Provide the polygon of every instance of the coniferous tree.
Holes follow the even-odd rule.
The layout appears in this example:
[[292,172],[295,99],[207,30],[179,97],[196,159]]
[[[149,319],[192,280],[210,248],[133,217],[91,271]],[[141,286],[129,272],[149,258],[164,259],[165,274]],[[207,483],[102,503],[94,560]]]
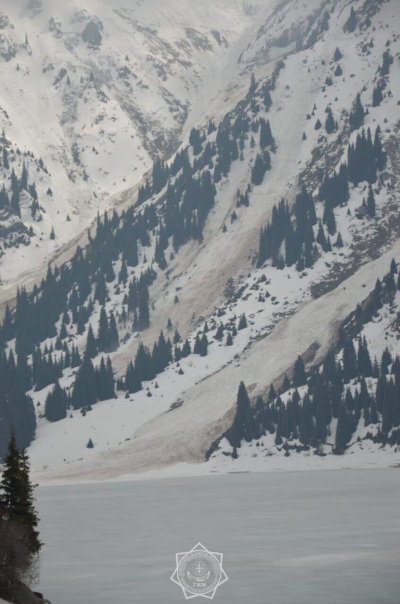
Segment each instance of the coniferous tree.
[[289,379],[287,375],[288,374],[285,374],[282,386],[281,392],[283,393],[285,392],[291,388],[291,384]]
[[324,251],[328,251],[327,241],[322,223],[323,222],[319,222],[319,225],[318,232],[316,240],[321,246]]
[[357,361],[357,357],[352,340],[346,339],[344,343],[343,352],[343,378],[346,384],[351,380],[356,377],[358,372]]
[[293,387],[297,388],[306,384],[307,379],[306,374],[304,363],[301,357],[302,356],[298,356],[294,366],[293,385]]
[[[197,334],[196,337],[194,346],[193,351],[194,354],[200,355],[201,349],[201,344],[199,334]],[[217,334],[218,336],[218,331]],[[221,325],[220,326],[221,328]]]
[[7,303],[5,311],[5,315],[3,323],[3,336],[6,342],[7,342],[14,338],[15,336],[15,327],[13,323],[10,309],[8,304]]
[[108,342],[105,352],[113,352],[117,350],[119,345],[119,338],[118,331],[114,314],[111,310],[109,319]]
[[384,152],[380,136],[381,130],[379,126],[378,126],[375,133],[374,144],[374,153],[377,167],[380,171],[384,169],[386,165],[386,153]]
[[114,375],[112,365],[109,356],[106,363],[103,356],[101,360],[100,366],[96,372],[97,384],[97,396],[98,400],[102,401],[107,400],[114,398],[115,394],[114,381]]
[[126,284],[128,279],[128,274],[126,261],[124,259],[122,262],[120,273],[119,271],[118,282],[121,283]]
[[271,383],[268,395],[268,401],[271,402],[275,400],[277,396],[275,389],[273,385]]
[[375,217],[376,213],[376,206],[374,193],[371,185],[370,183],[367,201],[367,212],[370,217]]
[[12,432],[8,448],[8,452],[4,460],[4,465],[0,487],[0,502],[7,512],[8,518],[21,524],[27,532],[30,554],[33,556],[38,553],[42,546],[37,529],[38,523],[38,518],[34,504],[34,487],[30,480],[30,473],[28,456],[25,450],[19,451],[14,432]]
[[383,54],[383,60],[382,65],[380,68],[380,75],[383,77],[389,75],[390,71],[390,67],[393,63],[393,58],[391,55],[389,50],[386,50]]
[[323,199],[330,204],[332,208],[334,208],[341,204],[346,203],[349,198],[349,187],[348,170],[346,164],[342,163],[340,166],[338,173],[333,173],[332,176],[326,175],[319,191],[320,198]]
[[265,149],[262,155],[260,154],[257,155],[252,171],[251,179],[253,184],[256,186],[261,185],[264,179],[266,172],[271,169],[271,161],[270,157],[269,152]]
[[224,333],[224,327],[223,323],[220,323],[216,332],[216,335],[214,336],[216,340],[221,341],[223,337]]
[[361,101],[361,96],[358,92],[356,99],[354,107],[350,114],[349,123],[352,130],[358,130],[364,123],[365,111]]
[[246,423],[248,420],[248,413],[251,407],[250,402],[244,382],[241,382],[239,386],[236,405],[236,412],[233,424],[229,432],[229,442],[233,447],[240,448],[242,439],[245,437]]
[[250,88],[249,90],[250,94],[254,94],[254,93],[256,90],[258,85],[256,80],[255,75],[253,72],[251,76],[251,81]]
[[353,33],[355,31],[357,24],[357,17],[353,5],[351,8],[349,17],[344,26],[344,31],[349,33]]
[[8,152],[6,146],[3,146],[3,167],[7,170],[9,170],[10,167],[8,157]]
[[200,356],[204,357],[208,355],[208,345],[209,345],[207,336],[205,335],[207,334],[203,334],[203,335],[200,342]]
[[96,338],[95,338],[91,324],[89,324],[88,333],[86,343],[86,354],[91,358],[97,357],[96,356],[98,351],[97,347]]
[[48,421],[52,422],[56,422],[66,418],[67,413],[68,399],[67,395],[64,389],[62,389],[58,381],[57,381],[52,390],[48,395],[45,402],[45,416]]
[[337,47],[335,50],[334,56],[333,59],[335,62],[339,61],[343,56],[339,48]]
[[143,285],[139,289],[139,302],[138,306],[139,310],[139,329],[143,330],[148,328],[150,324],[149,295],[148,288]]
[[338,248],[342,248],[344,244],[343,243],[342,237],[339,231],[337,237],[335,244],[334,242],[334,246]]
[[[17,183],[17,188],[14,187],[12,190],[12,194],[11,199],[10,206],[13,211],[17,216],[21,217],[20,202],[20,195],[18,185]],[[53,228],[52,232],[53,234],[54,230]],[[55,233],[54,235],[53,239],[54,237],[55,239]]]
[[336,221],[334,211],[332,206],[330,202],[328,200],[325,204],[323,219],[324,224],[326,224],[328,231],[329,234],[331,235],[335,234],[336,230]]
[[28,190],[28,173],[27,169],[26,164],[27,163],[23,162],[23,166],[22,171],[20,182],[20,189],[23,190]]
[[372,105],[374,107],[376,107],[381,106],[380,105],[383,100],[383,96],[382,87],[380,81],[378,81],[377,85],[373,88]]
[[359,376],[365,377],[371,377],[373,373],[372,361],[371,360],[367,342],[364,335],[364,338],[359,340],[357,359]]
[[299,429],[299,439],[301,443],[307,447],[310,445],[314,431],[314,421],[312,411],[312,407],[310,399],[308,393],[304,397],[302,405]]
[[186,339],[183,345],[181,353],[182,358],[186,358],[188,356],[192,353],[190,342]]
[[336,432],[334,453],[340,455],[344,453],[351,436],[350,429],[350,421],[345,405],[341,403],[339,410],[339,414]]
[[[100,312],[99,324],[97,342],[97,348],[99,352],[106,351],[109,344],[109,323],[106,311],[104,305]],[[88,339],[90,335],[90,326],[89,328]]]
[[364,129],[357,137],[356,143],[349,146],[348,153],[348,172],[349,180],[356,186],[361,182],[366,181],[370,183],[376,182],[378,165],[375,149],[370,129],[368,129],[366,133]]
[[387,346],[383,352],[381,362],[381,371],[383,375],[384,375],[388,374],[389,370],[389,366],[392,364],[393,360],[392,356],[388,347]]
[[333,115],[331,107],[328,107],[327,116],[325,124],[325,128],[327,133],[329,134],[333,133],[336,129],[336,123],[334,118]]
[[341,77],[339,76],[343,75],[343,71],[340,65],[341,64],[338,64],[335,69],[334,74],[337,77]]
[[260,121],[261,126],[260,131],[260,148],[263,150],[270,146],[274,144],[274,140],[271,129],[269,120],[266,121],[262,118]]
[[194,128],[191,131],[190,135],[189,140],[190,145],[193,147],[193,153],[195,156],[199,155],[202,151],[202,143],[201,138],[200,131]]
[[97,387],[96,374],[91,360],[89,356],[85,354],[82,364],[79,369],[74,385],[71,401],[74,409],[78,409],[87,408],[93,405],[97,402]]
[[239,331],[243,329],[247,328],[247,320],[245,314],[243,313],[240,318],[238,326],[238,329]]
[[128,366],[125,378],[125,386],[128,392],[133,394],[142,390],[142,383],[138,374],[132,362],[130,362]]

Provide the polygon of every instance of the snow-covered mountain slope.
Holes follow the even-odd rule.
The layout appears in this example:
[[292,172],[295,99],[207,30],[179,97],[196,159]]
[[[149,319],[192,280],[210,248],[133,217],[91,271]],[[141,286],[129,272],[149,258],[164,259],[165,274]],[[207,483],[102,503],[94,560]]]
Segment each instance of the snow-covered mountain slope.
[[[367,264],[355,275],[329,294],[300,307],[299,311],[279,323],[275,330],[269,323],[265,335],[252,324],[248,332],[240,334],[232,349],[214,342],[208,356],[203,359],[194,354],[179,363],[185,374],[180,376],[175,365],[160,375],[143,390],[128,398],[121,393],[116,400],[100,403],[84,417],[75,410],[68,419],[52,424],[43,419],[39,424],[37,439],[31,444],[30,451],[38,480],[54,482],[109,479],[184,463],[195,464],[203,462],[213,442],[232,425],[239,382],[245,380],[249,393],[254,401],[258,395],[266,396],[271,382],[280,384],[284,374],[295,362],[298,355],[302,354],[308,365],[322,361],[332,342],[338,326],[354,309],[354,300],[364,300],[366,284],[386,275],[392,256],[392,251],[376,261]],[[321,468],[327,466],[334,468],[351,466],[353,457],[342,460],[334,456],[326,462],[315,456],[303,455],[301,463],[293,453],[289,461],[283,455],[263,458],[254,462],[252,457],[253,449],[245,448],[232,468],[232,457],[214,455],[205,467],[176,469],[178,474],[221,472],[241,470],[266,471],[273,469]],[[373,455],[366,454],[356,455],[355,465],[391,464],[400,462],[399,454],[387,449],[380,453],[378,446],[372,448]],[[389,346],[394,356],[399,352],[396,330],[388,330],[385,321],[374,327],[381,341],[379,351],[370,338],[374,354],[378,355],[384,343]],[[86,449],[88,438],[93,438],[95,449]],[[34,399],[43,401],[49,389]],[[394,250],[400,258],[400,244]],[[246,306],[250,312],[254,304]],[[153,395],[148,399],[148,388]]]
[[[374,290],[341,325],[339,342],[336,348],[332,347],[320,366],[307,373],[299,356],[290,379],[286,375],[278,396],[272,385],[267,399],[259,397],[245,418],[243,424],[237,413],[231,428],[210,450],[211,464],[214,471],[232,468],[232,462],[238,460],[238,469],[265,469],[272,462],[283,468],[284,462],[294,454],[296,466],[300,457],[312,466],[317,454],[328,467],[344,467],[347,463],[366,464],[397,463],[400,459],[400,281],[395,260],[382,282],[378,281]],[[328,459],[344,455],[345,459]],[[246,392],[243,385],[240,392]]]
[[[376,279],[385,276],[392,257],[399,258],[398,183],[399,76],[399,9],[396,2],[360,1],[303,2],[291,0],[254,6],[245,19],[238,18],[229,44],[236,42],[233,52],[222,50],[225,59],[204,69],[203,87],[207,92],[193,111],[201,130],[201,152],[196,154],[193,141],[186,154],[196,179],[209,172],[215,186],[215,200],[207,210],[200,237],[186,234],[181,244],[176,220],[162,251],[165,264],[160,261],[160,240],[169,218],[167,182],[151,189],[142,206],[156,208],[157,220],[148,230],[149,240],[138,244],[138,262],[128,266],[128,280],[137,277],[155,260],[156,278],[150,285],[150,326],[142,332],[123,318],[129,286],[118,278],[125,254],[122,226],[127,218],[116,219],[109,236],[113,242],[113,274],[106,281],[105,311],[117,315],[120,345],[110,355],[120,385],[117,398],[97,403],[88,413],[70,409],[66,418],[51,424],[44,418],[44,402],[52,386],[31,393],[37,407],[38,430],[30,449],[34,471],[39,480],[79,480],[112,478],[183,462],[202,462],[212,443],[232,425],[238,384],[244,379],[251,397],[264,394],[272,382],[279,382],[301,353],[309,366],[322,360],[335,339],[339,325],[374,286]],[[140,340],[151,348],[162,330],[172,338],[175,329],[190,342],[193,353],[197,335],[204,333],[207,320],[208,355],[192,354],[169,365],[153,379],[143,380],[143,389],[129,393],[122,382],[129,362],[134,361]],[[308,235],[313,241],[310,260],[305,249],[289,264],[290,232],[279,238],[279,250],[272,257],[258,255],[260,230],[275,216],[274,207],[285,197],[285,226],[289,215],[297,230],[302,185],[316,210]],[[347,160],[349,146],[357,144],[356,157],[364,147],[380,155],[366,131],[369,127],[373,139],[378,125],[387,159],[372,177],[364,160],[356,161],[361,177],[354,175],[354,159],[349,160],[348,195],[330,207],[329,180]],[[90,323],[97,337],[101,310],[100,301],[95,299],[88,322],[82,332],[72,323],[67,327],[68,347],[76,346],[84,353]],[[166,180],[182,197],[179,210],[190,204],[195,194],[186,181],[185,168],[171,169]],[[274,142],[266,144],[271,165],[259,182],[257,165],[268,156],[261,139],[262,120],[270,122]],[[60,383],[71,396],[77,368],[65,368]],[[227,144],[231,146],[228,169],[221,168]],[[357,123],[357,94],[364,109],[361,123]],[[95,254],[105,253],[100,236],[94,245]],[[221,29],[229,41],[221,3]],[[57,346],[56,334],[40,344]],[[382,100],[372,103],[375,89],[381,89]],[[94,296],[98,276],[89,273]],[[247,318],[247,327],[237,330],[242,314]],[[195,163],[205,155],[208,148],[212,155],[201,165]],[[229,4],[231,11],[246,8],[239,2]],[[60,336],[63,321],[60,313],[56,333]],[[208,127],[211,117],[218,127],[218,132]],[[146,16],[147,2],[138,11]],[[390,64],[383,69],[385,52]],[[229,333],[232,337],[232,346],[226,346]],[[199,24],[209,18],[197,15]],[[98,367],[101,353],[92,361]],[[90,438],[95,448],[86,448]],[[335,194],[341,183],[334,181]],[[10,338],[8,349],[16,345]],[[250,73],[256,76],[250,86]]]
[[[241,53],[243,32],[253,28],[258,14],[266,10],[265,3],[239,0],[195,3],[170,0],[166,2],[117,0],[111,3],[100,0],[42,0],[2,1],[0,16],[0,69],[2,84],[0,96],[0,127],[5,131],[7,143],[44,161],[49,173],[44,177],[36,172],[35,162],[26,158],[30,182],[35,182],[42,211],[40,223],[30,215],[30,198],[25,201],[21,218],[24,225],[33,229],[31,236],[23,240],[5,236],[0,245],[3,253],[10,244],[15,248],[0,261],[0,277],[5,282],[15,280],[19,274],[37,268],[42,262],[54,256],[92,221],[97,212],[118,203],[122,193],[140,182],[157,155],[170,156],[192,125],[203,119],[212,98],[217,97],[219,106],[228,105],[231,99],[220,98],[225,86],[233,79],[240,88],[236,58]],[[17,163],[12,165],[19,177],[21,166]],[[54,226],[56,238],[52,241],[49,236]],[[51,197],[46,193],[50,187],[53,193]]]

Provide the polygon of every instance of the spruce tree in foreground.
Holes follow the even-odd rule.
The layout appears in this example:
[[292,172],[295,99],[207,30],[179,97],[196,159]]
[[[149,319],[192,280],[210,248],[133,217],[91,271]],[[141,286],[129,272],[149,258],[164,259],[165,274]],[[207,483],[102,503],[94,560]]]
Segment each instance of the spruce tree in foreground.
[[34,501],[34,487],[30,480],[30,472],[28,455],[25,450],[21,451],[18,449],[14,432],[12,432],[7,454],[4,460],[4,466],[2,478],[0,485],[0,505],[6,510],[9,521],[14,521],[21,525],[26,532],[29,552],[32,557],[39,552],[42,546],[37,529],[38,523],[38,517],[35,508]]

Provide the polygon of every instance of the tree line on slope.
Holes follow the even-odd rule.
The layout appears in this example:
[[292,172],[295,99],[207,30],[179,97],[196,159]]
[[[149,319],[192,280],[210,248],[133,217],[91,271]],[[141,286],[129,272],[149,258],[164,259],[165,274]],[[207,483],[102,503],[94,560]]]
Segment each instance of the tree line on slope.
[[[132,394],[141,391],[143,387],[143,382],[148,382],[153,380],[169,366],[175,362],[179,368],[179,373],[184,374],[179,362],[192,354],[207,357],[210,343],[208,338],[209,328],[206,322],[202,333],[197,333],[193,344],[187,339],[183,342],[178,331],[176,329],[171,343],[170,337],[166,339],[162,330],[151,351],[140,343],[134,362],[129,363],[124,380],[118,381],[118,388]],[[222,341],[225,335],[225,346],[232,346],[235,337],[239,331],[247,328],[247,319],[243,313],[237,323],[233,322],[225,325],[221,322],[216,330],[214,337],[215,341]]]
[[[335,454],[344,454],[358,428],[371,426],[364,437],[380,444],[400,445],[400,357],[393,358],[387,347],[383,352],[379,363],[376,358],[372,361],[366,339],[359,336],[354,347],[353,333],[346,333],[342,325],[338,354],[330,350],[322,364],[307,374],[301,356],[296,360],[292,381],[286,375],[279,397],[272,384],[266,402],[259,396],[253,408],[243,382],[239,386],[235,418],[226,436],[233,448],[233,457],[237,456],[242,443],[260,439],[265,435],[273,435],[276,447],[283,447],[287,455],[292,451],[305,451],[311,448],[323,455],[323,446],[329,441],[334,443],[332,449]],[[363,306],[359,305],[351,318],[352,331],[360,331],[382,308],[384,304],[391,305],[400,286],[400,277],[396,264],[393,260],[390,271],[383,281],[378,280],[372,294]],[[284,393],[287,402],[281,401]]]
[[[342,236],[337,230],[334,208],[346,204],[349,198],[349,182],[356,186],[366,180],[369,186],[368,196],[365,202],[365,211],[370,217],[374,217],[376,212],[375,196],[372,186],[376,181],[378,171],[384,170],[386,159],[380,137],[380,128],[377,127],[374,140],[369,129],[358,134],[356,142],[348,148],[348,164],[342,163],[338,171],[325,176],[319,191],[319,200],[324,202],[323,220],[319,222],[316,236],[313,227],[318,223],[314,199],[304,186],[296,198],[292,216],[287,204],[283,201],[277,206],[273,207],[272,218],[265,227],[261,227],[257,265],[259,268],[268,260],[272,260],[272,264],[279,268],[296,264],[297,271],[312,267],[320,255],[320,249],[325,252],[331,250],[333,245],[339,248],[343,246]],[[331,237],[335,235],[336,239],[332,245]]]
[[[29,176],[27,160],[34,159],[33,153],[29,152],[22,153],[18,148],[14,150],[6,139],[4,131],[1,140],[4,144],[0,150],[0,167],[3,168],[5,179],[0,190],[0,210],[7,209],[19,217],[21,217],[20,199],[22,191],[26,191],[32,197],[31,210],[33,218],[40,207],[35,182],[29,182]],[[12,164],[16,161],[18,156],[26,158],[22,162],[22,166],[19,178],[14,167]],[[47,168],[45,166],[41,158],[36,163],[36,172],[42,171],[48,174]],[[51,194],[50,188],[47,194]]]
[[[259,133],[260,149],[265,152],[274,145],[270,124],[263,118],[252,118],[243,113],[228,115],[217,129],[211,121],[208,131],[208,137],[216,131],[215,142],[207,141],[205,135],[195,130],[191,134],[193,161],[189,160],[188,149],[178,153],[169,167],[160,160],[154,161],[152,181],[139,195],[139,201],[166,188],[165,203],[157,210],[151,203],[137,209],[133,206],[118,215],[115,210],[111,216],[98,216],[94,234],[89,234],[89,244],[83,251],[79,246],[72,259],[60,267],[49,267],[45,279],[29,293],[23,288],[18,290],[15,310],[7,308],[0,332],[0,378],[2,385],[0,396],[0,422],[1,442],[7,442],[10,427],[14,427],[19,446],[27,447],[35,436],[36,422],[32,401],[27,392],[32,389],[39,391],[54,383],[46,403],[46,416],[53,421],[64,417],[69,407],[80,408],[85,412],[97,401],[114,394],[111,361],[103,359],[96,370],[91,360],[100,354],[109,354],[119,346],[118,320],[126,325],[129,320],[133,331],[145,330],[151,322],[149,288],[157,275],[152,266],[137,276],[129,276],[139,264],[139,250],[150,250],[152,235],[156,237],[155,260],[162,270],[168,265],[164,254],[171,242],[174,254],[189,239],[201,240],[205,221],[215,202],[215,184],[229,173],[233,161],[242,158],[245,141]],[[265,83],[259,91],[253,77],[248,101],[255,116],[263,105],[267,111],[272,103],[270,92],[273,88],[275,75],[271,84]],[[106,311],[106,305],[113,295],[125,291],[119,318]],[[63,372],[67,368],[75,370],[76,378],[72,391],[67,393],[59,385]],[[190,342],[175,346],[173,357],[177,361],[191,353]],[[164,359],[152,354],[153,369],[138,377],[139,382],[146,380],[142,375],[153,374],[166,364]],[[29,187],[27,170],[25,166],[20,179],[13,178],[15,192]],[[194,353],[206,356],[208,344],[206,335],[194,343]],[[84,354],[79,353],[74,338],[86,333],[86,348]],[[98,334],[94,335],[91,317],[100,310]],[[227,334],[227,345],[232,343],[232,334]],[[117,275],[114,267],[118,261],[121,267]],[[8,155],[6,150],[3,159],[7,162]]]

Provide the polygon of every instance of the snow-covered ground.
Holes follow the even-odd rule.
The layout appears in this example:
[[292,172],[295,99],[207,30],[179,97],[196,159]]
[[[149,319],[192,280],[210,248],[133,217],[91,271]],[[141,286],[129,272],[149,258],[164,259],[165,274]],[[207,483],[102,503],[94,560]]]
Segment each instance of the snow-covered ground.
[[[156,470],[183,462],[199,463],[203,461],[210,444],[230,426],[233,416],[238,384],[244,379],[251,395],[264,394],[272,381],[294,363],[298,355],[304,353],[318,342],[315,361],[321,360],[330,347],[336,326],[354,310],[354,299],[362,300],[365,296],[365,283],[373,283],[387,273],[391,258],[400,255],[400,240],[392,250],[378,259],[363,266],[358,272],[327,295],[302,305],[298,311],[284,321],[267,337],[255,338],[238,359],[225,358],[227,347],[217,348],[216,357],[211,364],[212,353],[203,359],[190,357],[180,362],[185,373],[181,377],[173,367],[156,378],[160,388],[155,389],[149,384],[153,396],[148,399],[146,390],[129,397],[97,404],[92,411],[82,418],[79,412],[73,412],[70,417],[53,425],[42,419],[37,436],[30,449],[35,477],[40,483],[97,480],[107,480],[127,475]],[[400,461],[398,454],[366,447],[343,460],[334,456],[326,463],[335,468],[352,466],[361,467],[377,464],[387,466]],[[256,471],[262,463],[263,470],[298,467],[300,462],[292,458],[279,460],[265,456],[253,465]],[[184,472],[231,471],[232,465],[220,458],[218,462],[205,464],[203,470],[193,466],[184,466]],[[302,460],[305,467],[324,467],[325,460],[304,456]],[[90,437],[95,443],[95,449],[85,448]],[[175,402],[182,404],[171,410]],[[214,369],[218,361],[221,368]]]

